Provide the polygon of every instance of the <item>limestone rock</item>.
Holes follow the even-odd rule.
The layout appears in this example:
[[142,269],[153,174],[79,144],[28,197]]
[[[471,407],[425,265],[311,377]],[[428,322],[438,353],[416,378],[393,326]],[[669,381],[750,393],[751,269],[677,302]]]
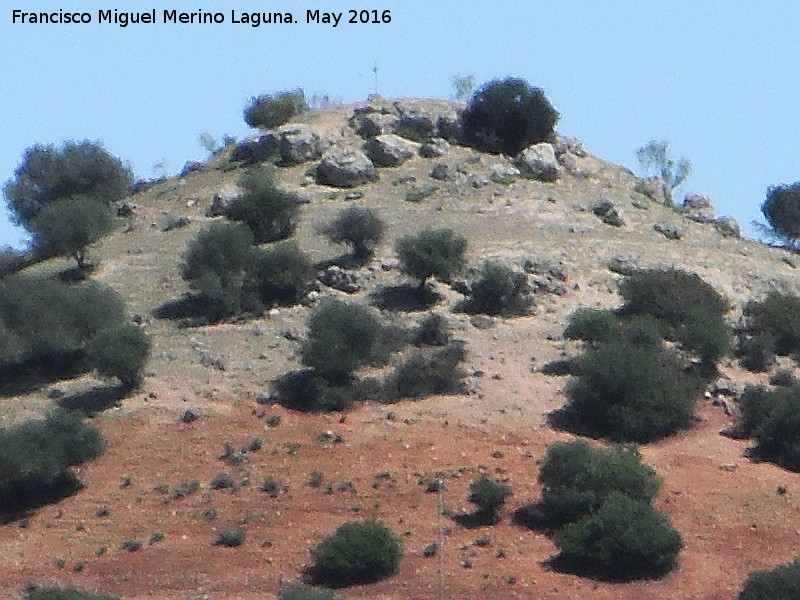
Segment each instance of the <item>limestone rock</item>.
[[523,173],[530,177],[541,181],[552,182],[558,179],[559,175],[559,167],[552,144],[546,143],[539,143],[529,147],[522,152],[518,160],[518,166]]
[[724,216],[714,220],[714,225],[718,232],[725,237],[741,237],[741,229],[739,223],[734,217],[728,216]]
[[602,199],[593,206],[592,211],[596,216],[600,217],[603,222],[611,226],[620,227],[626,224],[621,210],[609,199]]
[[451,145],[445,138],[433,138],[421,146],[420,151],[420,155],[425,158],[438,158],[450,151]]
[[374,163],[379,166],[386,167],[396,167],[401,165],[416,153],[416,145],[394,134],[386,134],[375,137],[369,145],[369,152]]
[[231,155],[231,160],[248,164],[256,164],[265,162],[274,158],[280,155],[280,138],[276,132],[269,132],[256,139],[246,140],[237,144]]
[[353,272],[334,265],[329,267],[319,275],[318,280],[325,285],[334,289],[350,294],[363,290],[364,284],[360,276]]
[[321,138],[315,129],[307,125],[300,124],[284,127],[278,130],[280,154],[283,162],[288,165],[293,165],[315,160],[320,157],[319,143]]
[[375,166],[362,150],[350,147],[344,148],[332,148],[326,151],[316,170],[316,180],[319,184],[345,188],[352,187],[377,180],[377,175]]
[[664,182],[660,177],[640,178],[635,185],[634,190],[648,197],[652,200],[660,204],[666,204],[667,200],[664,193]]
[[693,192],[686,194],[682,208],[685,215],[690,219],[697,222],[706,223],[710,223],[714,221],[715,217],[715,213],[712,201],[708,195]]

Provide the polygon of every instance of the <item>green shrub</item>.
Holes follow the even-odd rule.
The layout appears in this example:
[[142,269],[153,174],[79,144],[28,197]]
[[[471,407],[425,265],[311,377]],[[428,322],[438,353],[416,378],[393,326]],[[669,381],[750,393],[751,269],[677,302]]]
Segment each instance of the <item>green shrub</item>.
[[641,455],[635,447],[621,446],[610,448],[594,448],[584,441],[579,440],[571,442],[557,442],[548,447],[540,469],[538,480],[542,487],[541,501],[535,506],[541,520],[549,527],[558,527],[566,523],[573,522],[595,511],[616,491],[634,499],[646,503],[651,501],[657,494],[661,481],[653,469],[643,464]]
[[99,457],[104,450],[104,441],[98,430],[86,424],[78,413],[59,410],[40,420],[27,421],[7,429],[0,429],[0,509],[11,507],[27,507],[58,496],[63,488],[75,485],[68,468]]
[[279,495],[282,488],[281,482],[277,479],[270,477],[266,477],[262,483],[261,490],[269,495],[270,497],[275,498]]
[[274,167],[249,170],[243,177],[240,183],[246,192],[229,208],[227,215],[230,219],[245,223],[252,231],[254,243],[259,244],[285,239],[292,235],[296,229],[299,212],[299,204],[295,194],[281,189],[276,185]]
[[595,344],[608,342],[618,338],[620,325],[619,320],[612,311],[605,309],[580,308],[570,315],[568,324],[564,332],[564,338],[574,340],[580,340]]
[[787,394],[780,394],[775,399],[770,413],[753,435],[757,443],[751,450],[752,455],[764,460],[768,460],[791,471],[800,472],[800,392],[800,388],[791,388]]
[[414,336],[414,344],[420,346],[424,345],[431,346],[446,346],[450,341],[450,335],[449,324],[446,317],[438,313],[429,313],[419,324]]
[[373,347],[379,335],[381,326],[371,312],[363,307],[332,300],[322,304],[310,315],[308,338],[302,349],[303,364],[313,368],[319,375],[331,381],[343,381],[349,378],[354,370],[370,361]]
[[141,382],[143,370],[147,360],[150,348],[150,340],[140,327],[132,323],[122,323],[98,333],[87,346],[87,355],[94,368],[103,376],[116,377],[126,386],[136,386]]
[[342,600],[337,596],[329,589],[317,587],[305,584],[299,581],[295,581],[281,588],[278,596],[278,600]]
[[251,98],[250,103],[244,110],[243,116],[247,125],[253,128],[272,129],[284,124],[293,117],[309,109],[303,90],[298,89],[291,91],[285,91],[270,95],[262,95]]
[[119,600],[119,598],[85,591],[72,587],[61,588],[32,586],[27,590],[25,595],[22,600]]
[[252,267],[254,283],[260,300],[265,304],[296,304],[304,298],[310,289],[316,277],[316,269],[307,254],[300,250],[295,241],[284,241],[268,249],[258,248],[254,250]]
[[549,140],[553,133],[554,127],[560,115],[552,106],[541,89],[532,87],[523,79],[510,78],[503,80],[496,80],[485,84],[475,92],[461,117],[465,141],[471,146],[479,150],[495,153],[502,153],[512,156],[533,144]]
[[772,390],[762,386],[747,386],[741,396],[739,403],[742,416],[736,426],[735,437],[742,438],[752,438],[758,432],[767,421],[773,417],[780,407],[784,406],[790,396],[799,396],[800,388],[780,388]]
[[460,366],[466,355],[463,343],[454,342],[442,348],[431,352],[414,351],[407,359],[397,366],[385,385],[385,397],[388,402],[404,398],[422,398],[435,394],[452,394],[459,393],[463,386],[463,371]]
[[503,505],[508,497],[512,494],[510,488],[485,476],[471,481],[469,488],[470,493],[469,497],[469,501],[477,505],[479,511],[494,516]]
[[429,277],[436,277],[445,281],[464,268],[465,261],[464,256],[468,244],[466,238],[457,234],[450,228],[423,230],[414,235],[404,236],[397,240],[395,248],[399,258],[401,272],[420,280],[419,287],[422,288]]
[[72,256],[76,261],[79,268],[85,266],[85,253],[88,246],[98,240],[112,229],[114,221],[110,206],[102,202],[84,198],[70,198],[46,205],[30,222],[30,228],[33,233],[33,245],[40,256]]
[[354,258],[365,259],[373,255],[376,246],[383,237],[385,226],[378,216],[369,208],[350,207],[341,211],[334,220],[321,230],[333,244],[345,243],[352,246]]
[[663,577],[677,566],[677,557],[682,545],[681,536],[671,525],[665,515],[654,510],[650,505],[618,492],[612,492],[596,512],[585,516],[578,521],[567,525],[556,534],[554,540],[560,551],[559,562],[569,570],[574,570],[597,578],[618,581]]
[[706,363],[713,363],[729,353],[732,348],[732,332],[730,327],[724,319],[720,316],[700,308],[691,312],[678,330],[678,337],[683,347],[695,353]]
[[329,537],[325,539],[311,550],[313,562],[311,573],[314,580],[318,582],[338,586],[343,586],[378,581],[392,575],[397,571],[402,555],[400,542],[383,523],[372,520],[360,522],[349,522],[342,525]]
[[244,542],[246,535],[245,529],[241,528],[230,530],[226,530],[219,533],[217,538],[213,543],[213,545],[218,546],[231,547],[229,548],[241,546]]
[[252,234],[246,227],[225,222],[215,222],[198,233],[186,252],[182,269],[183,278],[197,291],[205,304],[207,316],[214,321],[255,307],[254,299],[246,297],[244,285],[253,260],[252,245]]
[[800,558],[790,563],[778,566],[770,570],[758,570],[751,573],[745,582],[741,591],[738,596],[738,600],[794,600],[800,597]]
[[772,333],[759,332],[751,336],[740,336],[737,352],[742,367],[752,372],[765,372],[769,370],[775,362],[775,342]]
[[484,265],[479,277],[470,284],[469,297],[458,307],[467,313],[509,316],[526,314],[532,302],[527,284],[527,276],[523,273],[516,273],[510,268],[497,262],[487,261]]
[[800,182],[787,185],[768,187],[766,201],[761,205],[761,210],[770,225],[777,236],[794,245],[800,237]]
[[677,269],[665,270],[641,270],[635,272],[620,283],[620,293],[626,302],[623,308],[623,314],[648,314],[676,326],[685,323],[693,317],[700,307],[709,315],[722,317],[729,309],[728,303],[715,289],[696,274]]
[[775,345],[774,349],[778,354],[785,355],[800,351],[800,297],[772,291],[763,300],[746,302],[742,312],[747,319],[748,329],[756,334],[770,335]]
[[658,350],[626,343],[607,343],[586,352],[577,359],[573,371],[575,375],[567,389],[569,400],[568,410],[578,416],[581,421],[596,430],[598,434],[615,440],[645,442],[660,439],[689,426],[693,418],[694,394],[700,391],[694,388],[694,382],[685,375],[674,361]]

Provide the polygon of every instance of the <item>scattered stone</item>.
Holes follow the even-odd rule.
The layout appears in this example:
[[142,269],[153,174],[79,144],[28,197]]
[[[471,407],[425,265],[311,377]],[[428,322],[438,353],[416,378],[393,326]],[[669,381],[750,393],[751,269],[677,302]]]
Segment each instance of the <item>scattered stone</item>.
[[712,384],[709,390],[711,394],[732,397],[736,399],[740,399],[744,391],[743,386],[736,383],[729,379],[721,379]]
[[679,240],[683,237],[683,232],[675,226],[670,224],[659,224],[654,224],[653,229],[656,231],[664,235],[667,239],[672,240]]
[[199,410],[195,409],[187,409],[181,417],[181,421],[184,423],[190,423],[199,419],[201,415],[200,414]]
[[486,175],[481,173],[471,173],[467,178],[467,182],[472,188],[479,189],[488,186],[491,182],[490,178]]
[[138,205],[132,203],[122,202],[116,204],[116,211],[118,217],[131,217],[138,213]]
[[444,181],[455,181],[460,177],[456,166],[445,162],[441,162],[434,167],[430,173],[431,177],[437,180]]
[[797,262],[792,257],[788,256],[783,256],[781,259],[783,262],[793,269],[797,269]]
[[362,199],[364,197],[364,193],[359,191],[358,192],[354,192],[346,194],[344,198],[346,201],[350,201]]
[[489,169],[489,176],[492,182],[504,185],[509,185],[517,180],[521,175],[520,170],[506,160],[502,162],[492,164]]
[[557,180],[559,176],[559,166],[552,145],[547,143],[539,143],[529,147],[522,152],[518,160],[518,165],[522,173],[534,179],[547,182],[552,182]]
[[567,294],[568,290],[566,286],[556,281],[549,277],[534,277],[529,280],[529,285],[534,293],[548,293],[560,296]]
[[377,173],[374,165],[364,152],[355,148],[347,147],[345,148],[332,148],[326,151],[316,170],[316,180],[319,184],[345,188],[352,187],[377,180]]
[[481,329],[483,330],[492,328],[495,324],[495,319],[488,315],[482,315],[473,315],[470,319],[470,324],[477,329]]
[[192,220],[190,217],[184,216],[179,216],[169,220],[165,227],[161,228],[163,232],[168,232],[177,229],[183,228],[191,224]]
[[356,273],[344,269],[338,266],[334,265],[324,270],[318,277],[318,280],[325,285],[334,289],[350,294],[358,292],[362,290],[364,286],[362,278]]
[[557,280],[563,282],[567,282],[567,275],[566,268],[563,262],[559,261],[526,259],[523,264],[523,268],[526,273],[536,275],[543,275]]
[[682,209],[683,213],[691,220],[702,223],[710,223],[714,221],[715,215],[711,198],[707,195],[693,192],[685,195]]
[[608,269],[613,272],[621,275],[628,276],[632,275],[641,268],[639,266],[640,257],[637,255],[616,255],[609,260]]
[[451,144],[446,139],[440,138],[433,138],[422,145],[419,152],[422,157],[427,158],[439,158],[451,150]]
[[724,237],[741,237],[741,229],[739,223],[734,217],[728,216],[723,216],[714,220],[714,225],[717,231]]
[[374,163],[379,166],[386,167],[396,167],[401,165],[415,154],[417,149],[416,145],[394,134],[384,134],[374,138],[369,145],[369,153]]
[[213,195],[211,206],[206,212],[206,217],[226,216],[232,207],[238,200],[241,194],[241,190],[237,187],[233,186],[225,186]]
[[425,184],[413,185],[406,193],[405,200],[413,203],[417,203],[433,195],[440,190],[437,185],[430,183]]
[[600,217],[603,222],[609,225],[617,227],[621,227],[626,224],[621,210],[609,199],[601,199],[592,207],[592,211],[596,216]]
[[586,153],[583,148],[581,140],[574,136],[566,135],[556,134],[552,145],[556,156],[560,157],[565,154],[570,153],[579,157],[585,157]]

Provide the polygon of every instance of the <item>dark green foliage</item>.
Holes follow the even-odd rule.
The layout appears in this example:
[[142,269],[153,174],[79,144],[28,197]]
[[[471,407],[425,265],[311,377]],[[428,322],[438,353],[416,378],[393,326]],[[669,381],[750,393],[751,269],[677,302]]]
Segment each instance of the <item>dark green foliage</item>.
[[421,230],[418,234],[404,236],[397,240],[395,248],[398,255],[402,272],[412,277],[420,280],[420,287],[424,286],[426,280],[430,277],[435,277],[441,280],[446,281],[464,267],[465,262],[464,255],[467,249],[467,239],[455,233],[451,228]]
[[322,233],[328,237],[333,244],[347,243],[353,247],[353,255],[358,259],[366,259],[372,255],[376,246],[383,237],[385,225],[371,209],[352,206],[342,210],[332,222],[322,229]]
[[469,488],[470,493],[469,497],[469,501],[477,505],[479,511],[493,515],[502,507],[506,500],[512,493],[510,488],[485,476],[471,482]]
[[687,317],[678,330],[678,338],[684,348],[695,353],[706,363],[713,363],[729,353],[732,348],[732,333],[730,327],[721,316],[699,308],[689,313]]
[[285,407],[304,412],[320,412],[343,411],[349,409],[353,404],[381,398],[383,393],[380,384],[373,386],[371,379],[361,380],[354,378],[349,378],[339,381],[332,381],[311,370],[307,370],[288,373],[272,382],[276,401]]
[[228,489],[235,490],[237,486],[233,479],[227,473],[223,473],[215,476],[212,480],[209,487],[213,490]]
[[663,577],[677,566],[677,557],[682,545],[681,536],[671,525],[665,515],[654,510],[648,503],[637,500],[618,492],[612,492],[596,512],[566,526],[555,535],[554,541],[560,552],[558,559],[559,566],[598,578],[619,581]]
[[330,301],[323,304],[313,312],[309,320],[309,329],[308,338],[302,349],[302,359],[304,364],[314,369],[320,375],[331,382],[347,380],[354,370],[370,361],[373,347],[380,333],[380,324],[370,311],[362,307],[337,301]]
[[216,546],[222,546],[231,548],[241,546],[244,542],[246,536],[246,532],[244,528],[238,528],[231,530],[226,530],[219,533],[217,538],[212,544]]
[[722,317],[729,309],[727,301],[711,286],[696,274],[676,269],[664,270],[641,270],[624,279],[620,284],[620,293],[626,302],[622,312],[626,314],[647,314],[676,326],[686,323],[700,308],[710,316]]
[[98,143],[86,141],[80,142],[66,142],[60,150],[52,146],[34,146],[27,149],[13,179],[5,183],[4,192],[11,212],[15,222],[32,230],[32,223],[46,206],[69,199],[92,201],[108,205],[126,195],[133,180],[130,170],[125,167],[119,159],[112,156]]
[[768,188],[766,201],[761,205],[761,210],[776,235],[791,244],[795,244],[800,236],[800,182],[787,185],[781,185]]
[[33,245],[40,256],[60,256],[67,255],[74,258],[80,268],[85,265],[85,251],[88,246],[110,231],[114,222],[111,208],[104,203],[80,198],[70,198],[48,204],[42,208],[29,224],[33,234]]
[[760,332],[748,337],[744,336],[740,337],[737,349],[737,355],[740,359],[740,364],[746,369],[752,372],[765,372],[769,370],[775,362],[775,342],[772,333]]
[[471,314],[482,314],[508,316],[522,315],[526,314],[532,302],[529,292],[526,275],[522,273],[516,273],[510,268],[497,262],[487,261],[484,265],[479,277],[470,284],[469,297],[459,305],[459,309]]
[[96,594],[71,587],[62,588],[33,586],[27,590],[25,595],[21,600],[119,600],[119,598],[105,595]]
[[245,121],[251,128],[272,129],[284,124],[293,117],[309,109],[303,90],[298,89],[293,91],[285,91],[270,95],[262,95],[251,98],[250,104],[245,108],[243,115]]
[[83,267],[86,247],[111,229],[113,221],[110,205],[127,194],[133,180],[131,172],[116,158],[110,155],[100,144],[85,141],[68,142],[60,149],[50,146],[33,146],[26,151],[22,163],[15,172],[15,177],[6,183],[4,191],[13,219],[32,233],[34,249],[43,256],[70,255]]
[[772,390],[762,386],[746,386],[739,403],[742,416],[736,426],[734,437],[745,439],[754,437],[767,421],[771,419],[777,413],[779,408],[786,404],[789,398],[793,396],[800,396],[800,388],[780,388]]
[[311,574],[314,581],[335,586],[343,586],[378,581],[395,573],[398,569],[402,554],[400,542],[383,523],[372,520],[360,522],[349,522],[342,525],[329,537],[325,539],[311,550],[313,562]]
[[595,511],[616,491],[636,500],[647,503],[655,497],[661,482],[653,469],[643,464],[641,455],[635,447],[621,446],[610,448],[594,448],[584,441],[558,442],[550,445],[542,462],[538,479],[542,487],[541,501],[536,505],[536,511],[548,527],[557,527],[577,520]]
[[137,386],[141,381],[142,373],[149,354],[150,346],[150,340],[140,327],[132,323],[122,323],[107,329],[103,330],[96,335],[87,346],[87,356],[94,367],[102,376],[116,377],[126,386]]
[[225,222],[216,222],[200,232],[190,244],[185,256],[182,271],[183,277],[205,302],[207,316],[212,319],[220,319],[256,307],[255,299],[245,296],[245,281],[252,264],[252,234],[246,227]]
[[770,570],[758,570],[751,573],[746,580],[742,589],[738,596],[738,600],[795,600],[800,597],[800,558],[790,563],[778,566]]
[[743,313],[747,319],[748,329],[756,334],[770,335],[774,343],[774,349],[778,354],[785,355],[800,351],[800,297],[772,291],[761,301],[750,301],[744,306]]
[[281,482],[277,479],[270,477],[266,477],[262,483],[261,490],[269,495],[270,497],[275,498],[279,495],[282,488]]
[[777,400],[773,402],[772,410],[768,416],[753,434],[757,443],[751,450],[751,455],[764,460],[768,460],[791,471],[800,472],[800,392],[800,388],[791,388],[787,394],[779,396]]
[[567,390],[570,401],[567,409],[600,435],[614,440],[645,442],[660,439],[690,425],[692,421],[694,401],[693,383],[670,358],[658,350],[627,343],[607,343],[586,352],[577,359],[573,371],[575,375]]
[[27,421],[7,429],[0,430],[0,509],[26,507],[59,495],[59,489],[71,483],[68,468],[99,457],[104,449],[104,441],[98,430],[85,424],[79,413],[58,410],[42,420]]
[[560,115],[552,106],[541,89],[533,87],[522,79],[509,78],[504,80],[495,80],[484,85],[474,94],[461,118],[463,126],[465,141],[471,146],[482,151],[506,154],[512,156],[517,154],[530,145],[548,140],[552,136],[555,125]]
[[24,253],[13,248],[2,248],[0,251],[0,278],[16,273],[30,264],[31,256]]
[[580,308],[570,315],[569,322],[564,332],[564,337],[568,339],[585,341],[593,344],[606,343],[619,337],[620,321],[612,311],[601,309]]
[[444,316],[438,313],[429,313],[419,324],[414,337],[414,343],[419,346],[423,345],[434,346],[443,346],[448,344],[450,340],[450,333],[448,321]]
[[427,352],[419,350],[414,352],[398,366],[385,384],[385,401],[391,401],[404,398],[422,398],[435,394],[453,394],[461,392],[464,373],[460,366],[466,355],[464,344],[459,342],[453,342],[443,348]]
[[275,245],[269,249],[257,248],[253,250],[253,263],[252,268],[254,284],[261,302],[267,305],[276,304],[297,304],[308,292],[315,279],[316,271],[308,255],[299,249],[295,241],[286,241]]
[[227,215],[230,219],[245,223],[252,231],[254,243],[259,244],[288,238],[296,230],[299,211],[299,202],[293,193],[280,189],[276,184],[274,167],[249,170],[243,177],[240,183],[246,192],[229,208]]
[[281,588],[278,596],[278,600],[342,600],[330,590],[325,588],[308,585],[299,581],[295,581]]

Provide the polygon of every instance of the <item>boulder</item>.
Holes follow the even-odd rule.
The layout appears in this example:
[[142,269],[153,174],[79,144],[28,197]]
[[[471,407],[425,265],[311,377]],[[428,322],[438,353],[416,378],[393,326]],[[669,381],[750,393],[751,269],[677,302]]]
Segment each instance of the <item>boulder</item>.
[[206,212],[206,217],[210,217],[223,216],[227,215],[232,206],[237,202],[241,194],[241,190],[234,186],[225,186],[213,195],[211,204],[209,208]]
[[386,167],[396,167],[401,165],[415,154],[417,148],[416,145],[394,134],[388,134],[375,137],[369,145],[369,153],[374,163],[379,166]]
[[338,148],[333,147],[326,151],[316,169],[316,182],[319,184],[345,188],[352,187],[377,180],[376,167],[363,151],[352,147]]
[[236,145],[231,155],[231,160],[248,164],[256,164],[266,162],[280,155],[280,136],[275,132],[269,132],[256,139],[247,140],[243,141]]
[[652,177],[639,179],[635,185],[634,190],[635,191],[644,195],[656,202],[660,204],[666,204],[668,199],[665,197],[663,180],[659,177]]
[[724,216],[714,220],[714,226],[721,235],[725,237],[741,237],[741,229],[739,223],[734,217],[728,216]]
[[592,211],[596,216],[600,217],[603,222],[611,226],[620,227],[626,224],[621,210],[609,199],[602,199],[593,206]]
[[691,220],[702,223],[710,223],[714,221],[715,217],[715,213],[712,201],[708,195],[692,192],[685,195],[682,209],[684,214]]
[[430,173],[430,176],[435,179],[442,181],[455,181],[460,178],[460,174],[457,169],[457,166],[445,162],[441,162],[434,167]]
[[534,179],[547,182],[552,182],[558,179],[559,175],[559,167],[552,144],[546,143],[539,143],[529,147],[522,152],[518,160],[518,165],[521,171],[528,176]]
[[329,267],[318,276],[318,280],[325,285],[334,289],[350,294],[358,292],[362,290],[364,286],[362,279],[359,275],[351,271],[346,270],[334,265]]
[[452,143],[459,143],[464,139],[463,130],[463,126],[459,113],[440,115],[436,122],[437,135],[442,138]]
[[372,112],[364,112],[360,113],[356,112],[350,120],[350,124],[355,130],[358,135],[367,138],[375,137],[386,133],[390,133],[398,122],[398,117],[393,114],[387,114],[377,111]]
[[283,162],[288,165],[293,165],[315,160],[320,157],[319,142],[320,144],[320,137],[317,131],[313,128],[307,125],[300,124],[284,127],[278,130],[280,154]]
[[521,175],[521,171],[507,161],[493,163],[489,168],[489,177],[493,182],[507,185],[512,183],[518,179]]
[[609,260],[608,269],[615,273],[616,273],[626,276],[632,275],[640,269],[640,257],[636,255],[616,255]]
[[567,153],[570,153],[575,156],[581,157],[585,157],[586,153],[582,146],[582,142],[577,137],[565,135],[556,134],[552,145],[555,153],[558,158]]
[[420,155],[425,158],[438,158],[450,151],[451,145],[445,138],[433,138],[421,146],[420,151]]
[[683,234],[682,230],[671,224],[666,224],[658,223],[653,226],[654,230],[660,233],[670,240],[678,240],[682,238]]

